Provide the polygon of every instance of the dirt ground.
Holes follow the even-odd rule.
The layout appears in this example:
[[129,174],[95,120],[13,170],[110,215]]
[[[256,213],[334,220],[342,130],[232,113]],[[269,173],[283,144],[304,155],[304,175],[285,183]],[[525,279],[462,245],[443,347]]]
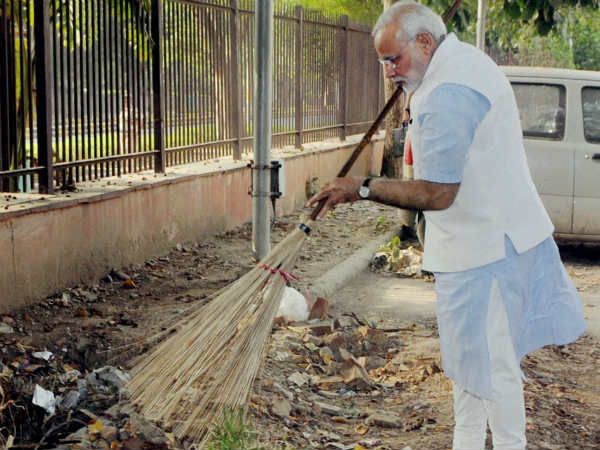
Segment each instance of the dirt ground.
[[[442,449],[451,447],[452,411],[450,382],[442,375],[435,319],[432,314],[396,322],[387,317],[374,317],[367,303],[338,301],[330,305],[329,316],[335,328],[324,334],[301,324],[275,326],[265,362],[252,391],[250,406],[258,444],[266,448],[315,448]],[[15,408],[20,402],[27,403],[31,382],[60,367],[49,368],[39,364],[28,372],[18,369],[31,351],[48,350],[58,357],[61,363],[85,373],[106,365],[130,369],[133,359],[149,347],[145,338],[180,320],[186,306],[194,302],[207,302],[208,295],[232,282],[255,265],[251,255],[251,229],[249,225],[201,241],[178,244],[171,252],[131,267],[117,268],[95,284],[75,286],[1,319],[15,332],[0,334],[3,371],[11,370],[12,385],[2,384],[5,393],[12,388],[14,404],[6,406],[10,396],[3,395],[0,410],[5,412],[1,425],[23,445],[39,442],[49,430],[39,409]],[[600,449],[600,381],[599,376],[600,342],[587,334],[571,346],[546,348],[525,358],[523,368],[529,382],[525,384],[529,449]],[[315,279],[373,239],[394,227],[395,209],[364,202],[339,207],[319,224],[305,244],[293,274],[299,278],[296,288],[303,290]],[[581,292],[600,294],[600,255],[596,251],[569,245],[562,252],[567,268]],[[332,355],[325,351],[329,333],[340,333],[344,348],[363,362],[369,376],[348,376],[335,347]],[[274,221],[272,237],[276,243],[298,224],[299,214]],[[116,400],[107,395],[83,406],[98,413]]]

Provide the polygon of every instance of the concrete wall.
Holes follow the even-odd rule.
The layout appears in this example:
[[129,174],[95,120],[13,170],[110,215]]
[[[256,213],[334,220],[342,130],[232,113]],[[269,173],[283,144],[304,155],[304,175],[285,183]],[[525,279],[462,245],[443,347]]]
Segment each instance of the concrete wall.
[[[42,196],[38,194],[18,194],[4,197],[6,203],[0,213],[0,311],[5,311],[37,301],[70,286],[99,279],[111,269],[139,262],[167,251],[179,242],[195,241],[252,220],[252,198],[247,194],[252,178],[246,162],[221,161],[170,168],[166,175],[138,174],[116,179],[82,183],[77,193]],[[324,143],[312,145],[305,150],[274,153],[271,158],[285,160],[285,196],[277,201],[278,215],[288,214],[306,202],[305,187],[307,180],[317,177],[321,184],[333,178],[348,158],[358,141],[358,137],[351,137],[344,143]],[[379,174],[383,143],[380,137],[365,149],[350,173],[357,175]]]

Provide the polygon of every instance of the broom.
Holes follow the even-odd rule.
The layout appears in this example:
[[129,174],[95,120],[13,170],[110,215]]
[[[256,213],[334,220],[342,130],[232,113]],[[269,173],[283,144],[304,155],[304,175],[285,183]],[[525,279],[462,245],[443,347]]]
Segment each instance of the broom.
[[[322,199],[307,220],[292,232],[252,269],[236,281],[212,295],[210,303],[192,310],[186,318],[174,327],[177,331],[156,347],[133,368],[129,387],[132,402],[138,406],[143,415],[169,429],[180,439],[188,439],[201,447],[210,436],[210,429],[223,424],[223,408],[245,408],[248,395],[261,363],[272,327],[286,283],[293,277],[290,273],[313,223],[328,199]],[[388,101],[339,173],[338,178],[346,175],[403,90],[399,86]]]

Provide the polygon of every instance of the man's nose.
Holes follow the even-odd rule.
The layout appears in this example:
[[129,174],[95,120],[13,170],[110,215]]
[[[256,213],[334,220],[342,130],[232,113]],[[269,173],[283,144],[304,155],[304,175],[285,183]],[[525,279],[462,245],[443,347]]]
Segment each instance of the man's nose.
[[391,78],[395,76],[395,69],[393,66],[385,64],[387,65],[384,66],[385,76],[387,78]]

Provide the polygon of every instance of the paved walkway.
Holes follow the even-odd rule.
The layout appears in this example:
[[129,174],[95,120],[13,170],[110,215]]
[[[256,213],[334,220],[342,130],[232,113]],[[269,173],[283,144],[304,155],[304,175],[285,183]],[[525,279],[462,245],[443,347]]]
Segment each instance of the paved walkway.
[[[347,285],[335,292],[330,298],[333,305],[338,305],[345,310],[354,312],[363,316],[383,319],[391,324],[414,323],[424,320],[430,320],[435,318],[436,295],[433,283],[427,282],[421,279],[410,279],[376,274],[367,269],[364,269],[351,278]],[[588,332],[600,339],[600,295],[581,293],[584,315],[588,325]]]

